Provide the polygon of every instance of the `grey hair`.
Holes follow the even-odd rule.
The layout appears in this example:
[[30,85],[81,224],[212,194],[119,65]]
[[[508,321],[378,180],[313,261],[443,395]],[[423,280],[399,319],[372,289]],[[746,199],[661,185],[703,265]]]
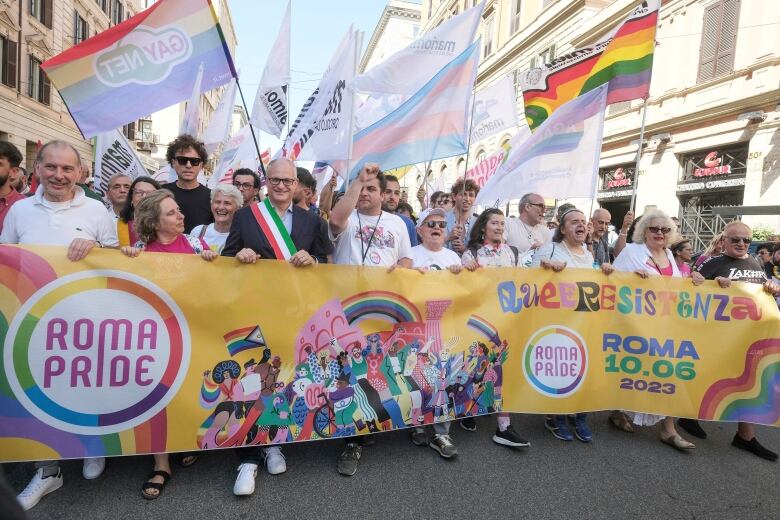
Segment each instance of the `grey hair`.
[[652,209],[642,215],[637,224],[632,237],[633,242],[639,244],[645,244],[644,236],[645,232],[650,225],[651,221],[656,220],[664,220],[664,227],[668,227],[671,231],[665,237],[665,242],[664,247],[668,249],[677,234],[677,226],[668,214],[658,209]]
[[71,149],[76,155],[79,167],[83,166],[82,165],[82,160],[81,155],[77,149],[71,144],[63,140],[52,140],[43,145],[38,151],[34,163],[35,165],[40,164],[43,160],[44,154],[46,150],[50,147],[58,148],[62,148],[62,147]]
[[522,208],[527,204],[531,204],[531,198],[538,194],[532,193],[525,193],[521,198],[518,205],[518,210],[522,212]]
[[220,194],[233,198],[236,205],[239,210],[244,204],[243,196],[237,187],[236,187],[231,184],[220,183],[213,188],[211,192],[211,197],[210,199],[212,203],[218,194]]

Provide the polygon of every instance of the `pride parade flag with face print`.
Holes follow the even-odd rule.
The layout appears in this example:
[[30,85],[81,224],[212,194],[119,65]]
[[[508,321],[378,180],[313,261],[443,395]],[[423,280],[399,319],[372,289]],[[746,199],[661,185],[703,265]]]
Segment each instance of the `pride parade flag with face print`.
[[317,440],[391,430],[498,412],[553,414],[619,409],[716,421],[743,421],[780,427],[780,313],[774,300],[757,284],[734,283],[726,290],[711,281],[695,288],[690,280],[659,277],[643,280],[632,273],[605,275],[596,270],[568,268],[560,273],[535,269],[496,268],[458,274],[333,265],[297,269],[284,262],[264,261],[248,266],[226,256],[209,263],[194,255],[145,253],[132,260],[113,250],[95,250],[82,262],[67,261],[65,248],[0,246],[0,462],[187,451]]
[[201,64],[204,70],[199,92],[205,92],[229,82],[236,72],[210,0],[161,0],[135,16],[47,60],[41,66],[57,89],[83,135],[87,138],[122,126],[141,117],[189,98]]

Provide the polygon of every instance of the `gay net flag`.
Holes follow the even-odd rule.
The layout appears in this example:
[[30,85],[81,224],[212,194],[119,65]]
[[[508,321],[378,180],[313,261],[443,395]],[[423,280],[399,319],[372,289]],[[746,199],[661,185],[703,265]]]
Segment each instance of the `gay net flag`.
[[43,63],[42,67],[59,92],[81,132],[86,138],[115,129],[143,116],[189,98],[201,63],[203,67],[201,93],[227,83],[236,73],[210,0],[160,0],[148,9],[117,25],[71,48]]

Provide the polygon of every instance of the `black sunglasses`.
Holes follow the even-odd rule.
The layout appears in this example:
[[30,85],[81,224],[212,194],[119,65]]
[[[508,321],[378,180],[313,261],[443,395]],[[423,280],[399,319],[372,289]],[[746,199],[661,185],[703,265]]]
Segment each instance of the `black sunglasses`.
[[738,244],[741,242],[744,244],[749,245],[753,242],[751,238],[743,237],[728,237],[729,242],[732,244]]
[[199,166],[202,161],[200,158],[196,158],[181,156],[176,156],[175,159],[180,166],[185,166],[189,162],[193,166]]
[[669,234],[671,232],[671,228],[666,227],[650,226],[649,225],[648,229],[650,232],[654,234],[661,233],[665,235]]
[[437,227],[441,229],[446,229],[447,225],[446,221],[426,221],[425,224],[427,227],[433,229]]

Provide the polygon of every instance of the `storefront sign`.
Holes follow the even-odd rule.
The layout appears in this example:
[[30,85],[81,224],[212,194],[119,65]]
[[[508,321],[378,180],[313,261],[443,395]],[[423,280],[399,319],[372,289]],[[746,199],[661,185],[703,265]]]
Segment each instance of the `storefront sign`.
[[736,187],[740,187],[745,185],[745,178],[739,178],[737,179],[729,179],[701,182],[695,182],[683,184],[678,184],[677,189],[678,192],[689,192]]

